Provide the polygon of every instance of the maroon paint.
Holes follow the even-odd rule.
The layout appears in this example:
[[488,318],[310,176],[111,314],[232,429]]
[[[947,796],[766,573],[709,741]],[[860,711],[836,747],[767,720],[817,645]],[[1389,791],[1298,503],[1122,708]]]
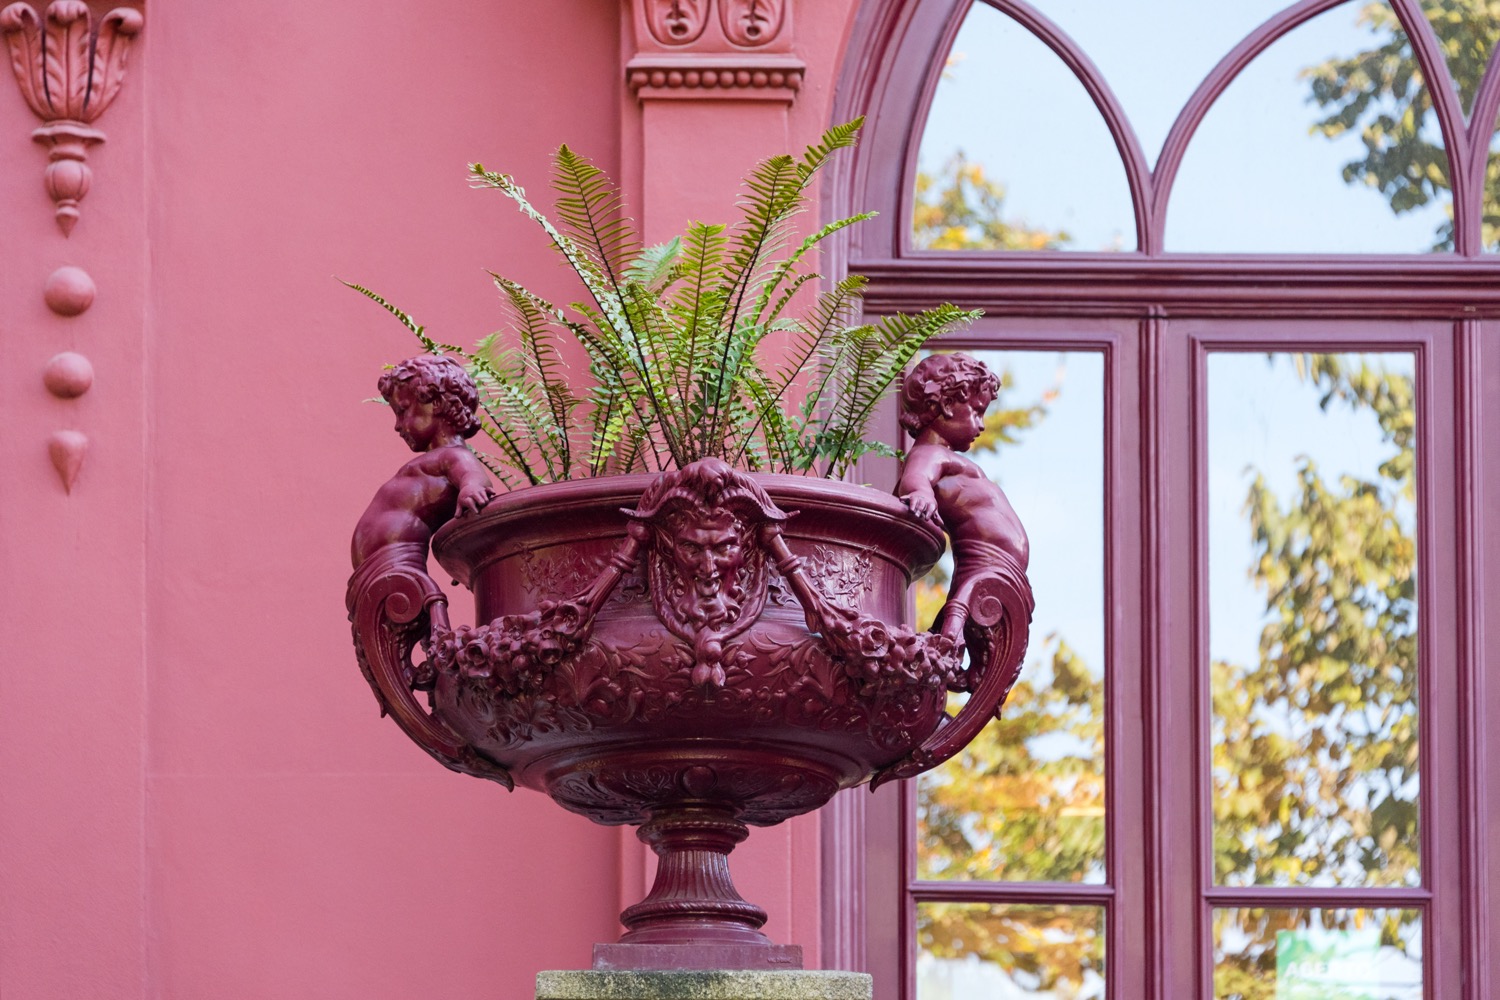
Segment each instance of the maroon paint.
[[[1485,780],[1483,740],[1485,733],[1485,614],[1479,613],[1461,614],[1457,635],[1459,666],[1459,771],[1465,808],[1460,811],[1461,856],[1471,864],[1467,876],[1479,884],[1479,889],[1462,896],[1463,947],[1469,954],[1491,957],[1472,964],[1472,995],[1489,996],[1494,949],[1488,908],[1480,902],[1491,860],[1489,835],[1485,818],[1491,814]],[[1481,554],[1486,552],[1481,515],[1480,449],[1484,412],[1482,401],[1482,325],[1476,320],[1458,324],[1458,366],[1453,390],[1458,422],[1455,497],[1458,609],[1481,609],[1485,607]],[[1489,890],[1493,897],[1495,889],[1491,880]]]

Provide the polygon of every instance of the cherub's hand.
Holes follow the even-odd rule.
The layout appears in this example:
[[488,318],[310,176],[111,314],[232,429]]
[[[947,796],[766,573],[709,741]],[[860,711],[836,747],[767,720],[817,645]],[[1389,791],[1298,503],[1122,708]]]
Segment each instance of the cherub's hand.
[[495,495],[495,490],[487,484],[481,488],[469,489],[459,495],[457,503],[457,516],[479,512]]
[[930,494],[913,492],[905,495],[900,498],[914,516],[920,519],[934,519],[937,515],[937,505],[935,497]]

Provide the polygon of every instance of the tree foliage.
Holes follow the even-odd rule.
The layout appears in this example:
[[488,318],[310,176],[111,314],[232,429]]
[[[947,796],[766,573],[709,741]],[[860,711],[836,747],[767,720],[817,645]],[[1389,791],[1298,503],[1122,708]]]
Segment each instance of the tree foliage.
[[[1371,47],[1348,57],[1330,59],[1303,72],[1310,84],[1310,99],[1328,114],[1313,125],[1313,131],[1331,138],[1350,133],[1358,134],[1365,148],[1362,156],[1344,165],[1344,181],[1372,186],[1383,195],[1397,214],[1426,205],[1452,190],[1451,171],[1428,90],[1408,36],[1388,3],[1380,2],[1364,5],[1358,21],[1374,38]],[[1455,83],[1466,107],[1471,107],[1486,65],[1500,33],[1500,0],[1423,0],[1422,6],[1432,24]],[[1484,196],[1483,240],[1487,247],[1500,246],[1500,163],[1492,156],[1487,169]],[[1448,201],[1449,219],[1435,232],[1434,249],[1453,249],[1452,203]]]
[[960,150],[949,158],[935,174],[919,171],[916,178],[913,217],[913,240],[918,248],[940,250],[1051,250],[1065,248],[1072,238],[1064,231],[1051,231],[1004,218],[1005,187],[989,178],[981,165],[970,161]]
[[[1298,461],[1294,489],[1278,495],[1262,470],[1252,470],[1243,513],[1255,556],[1245,571],[1264,598],[1265,618],[1255,661],[1211,663],[1214,875],[1220,884],[1398,886],[1419,884],[1415,501],[1415,412],[1412,379],[1361,360],[1329,355],[1295,356],[1296,373],[1325,410],[1342,407],[1367,416],[1387,448],[1374,475],[1329,478],[1307,457]],[[958,758],[918,782],[920,879],[1074,881],[1102,877],[1105,799],[1103,686],[1063,637],[1053,634],[1021,677],[1004,712]],[[936,958],[978,957],[996,964],[1017,980],[1066,998],[1085,990],[1085,977],[1102,969],[1102,937],[1091,930],[1090,908],[1058,907],[1039,915],[1027,907],[933,904],[919,910],[919,945]],[[1234,942],[1216,965],[1217,995],[1236,1000],[1274,1000],[1277,932],[1311,925],[1335,929],[1379,926],[1384,944],[1409,952],[1418,946],[1413,910],[1218,909],[1213,917],[1220,941]],[[987,447],[995,451],[1022,441],[1055,401],[1055,388],[1028,405],[1000,405],[987,420]],[[948,578],[939,569],[918,590],[918,620],[929,622],[941,606]]]
[[[1259,469],[1253,471],[1244,509],[1256,555],[1249,574],[1266,603],[1257,663],[1240,664],[1217,660],[1211,664],[1214,871],[1220,885],[1385,887],[1419,885],[1416,551],[1412,524],[1415,484],[1413,388],[1411,378],[1339,356],[1299,356],[1298,372],[1319,394],[1322,407],[1347,406],[1372,417],[1390,451],[1374,476],[1326,478],[1307,456],[1299,460],[1292,495],[1278,498]],[[1275,991],[1276,933],[1313,922],[1310,910],[1245,909],[1217,911],[1214,923],[1221,939],[1243,942],[1216,966],[1217,995],[1233,1000],[1272,1000]],[[1418,944],[1411,924],[1416,911],[1390,911],[1380,920],[1384,939],[1405,951]],[[1325,910],[1316,912],[1318,926],[1346,930],[1374,919],[1368,911]]]
[[[1046,635],[1009,697],[1002,717],[991,723],[959,755],[918,782],[919,879],[1077,881],[1103,878],[1105,794],[1103,688],[1097,675],[1061,634]],[[1090,972],[1103,975],[1103,917],[1086,908],[933,904],[920,908],[918,932],[921,949],[939,959],[975,955],[1004,969],[1015,981],[1065,997],[1077,996]],[[1024,441],[1025,432],[1041,424],[1058,397],[1060,385],[1049,386],[1032,401],[1008,405],[1007,394],[1015,392],[1013,375],[1001,372],[1001,393],[972,452],[993,454]],[[941,564],[917,585],[918,623],[930,624],[944,602],[950,574]]]

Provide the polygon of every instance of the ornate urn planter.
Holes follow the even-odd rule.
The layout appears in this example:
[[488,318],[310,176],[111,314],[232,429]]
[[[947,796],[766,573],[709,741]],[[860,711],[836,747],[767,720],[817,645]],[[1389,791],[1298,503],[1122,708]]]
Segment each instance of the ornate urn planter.
[[[599,968],[800,967],[800,949],[775,946],[760,930],[766,912],[738,895],[729,876],[728,855],[752,825],[770,825],[817,808],[842,788],[915,775],[953,756],[996,714],[1020,668],[1031,610],[1024,534],[1000,491],[948,447],[965,448],[982,425],[983,406],[961,399],[962,427],[934,418],[911,452],[899,499],[869,488],[805,477],[747,474],[711,457],[655,475],[610,476],[533,487],[492,498],[482,468],[462,444],[463,375],[447,358],[427,358],[401,365],[380,386],[397,414],[397,430],[418,455],[380,490],[356,530],[348,602],[360,664],[381,705],[424,750],[453,770],[544,792],[564,807],[604,824],[633,824],[661,859],[649,896],[622,912],[622,941],[595,949]],[[908,587],[942,555],[944,540],[935,513],[956,542],[954,584],[936,632],[919,633],[902,624]],[[475,593],[477,626],[449,627],[444,591],[426,574],[428,539],[442,568]],[[970,694],[955,718],[944,714],[950,690]]]

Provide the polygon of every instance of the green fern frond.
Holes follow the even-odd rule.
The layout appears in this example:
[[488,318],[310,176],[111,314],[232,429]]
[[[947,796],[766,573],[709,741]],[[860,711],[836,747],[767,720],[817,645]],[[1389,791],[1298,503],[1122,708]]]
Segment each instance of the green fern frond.
[[638,284],[657,295],[663,288],[676,280],[679,275],[679,260],[684,242],[680,236],[664,244],[654,245],[643,250],[623,273],[625,281]]
[[438,342],[426,335],[424,326],[418,325],[412,317],[370,289],[358,284],[336,279],[346,286],[358,292],[379,305],[399,321],[405,328],[409,330],[429,354],[450,353],[462,355],[463,351],[458,347]]
[[559,462],[565,477],[570,476],[572,469],[571,413],[577,401],[565,377],[564,366],[553,329],[560,315],[554,306],[516,283],[493,272],[489,272],[496,285],[506,296],[516,316],[516,329],[520,336],[525,376],[539,386],[551,411],[559,443]]
[[599,168],[564,144],[554,153],[553,188],[559,195],[556,205],[557,215],[576,243],[588,254],[613,290],[618,291],[629,261],[635,254],[638,243],[631,221],[623,215],[623,200],[619,190]]
[[[362,286],[349,285],[387,309],[427,350],[461,357],[480,389],[481,425],[499,453],[483,460],[507,486],[518,474],[528,482],[633,470],[658,471],[713,454],[750,469],[839,474],[861,455],[890,452],[886,446],[862,439],[873,407],[925,339],[970,316],[952,308],[853,326],[864,279],[849,276],[821,294],[804,310],[797,305],[820,276],[811,261],[828,239],[874,213],[835,220],[802,237],[794,229],[815,176],[837,151],[854,145],[861,121],[829,129],[799,156],[772,156],[755,165],[743,179],[734,226],[696,222],[668,243],[642,248],[615,185],[589,160],[563,145],[552,158],[556,224],[534,207],[512,177],[471,165],[473,186],[499,190],[540,226],[587,292],[564,311],[511,280],[492,274],[513,315],[514,341],[491,335],[470,354],[433,340],[411,317]],[[583,345],[592,378],[585,388],[569,379],[559,340],[565,335]]]

